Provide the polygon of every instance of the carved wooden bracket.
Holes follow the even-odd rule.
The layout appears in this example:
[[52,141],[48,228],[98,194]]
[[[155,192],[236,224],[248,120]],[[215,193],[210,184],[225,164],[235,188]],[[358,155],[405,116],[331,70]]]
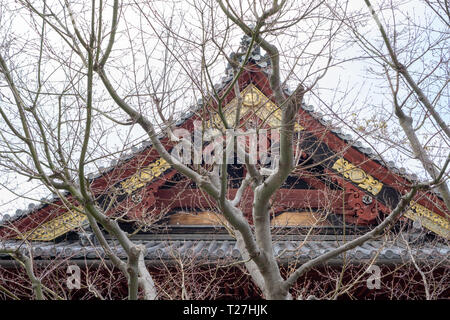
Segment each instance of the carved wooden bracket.
[[346,195],[345,201],[346,201],[345,205],[346,211],[344,212],[346,215],[353,216],[357,219],[353,221],[357,224],[364,225],[372,223],[376,221],[379,216],[380,212],[386,213],[390,212],[388,208],[377,200],[377,198],[361,190],[357,187],[351,183],[340,177],[334,176],[332,180],[343,188]]

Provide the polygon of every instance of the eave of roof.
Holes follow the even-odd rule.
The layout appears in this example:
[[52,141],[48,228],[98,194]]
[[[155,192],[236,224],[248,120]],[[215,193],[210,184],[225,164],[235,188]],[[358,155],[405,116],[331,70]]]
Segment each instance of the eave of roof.
[[[227,263],[241,261],[241,255],[235,240],[228,239],[210,240],[141,240],[135,241],[145,247],[145,259],[148,263],[156,265],[176,262],[176,258],[208,263]],[[100,245],[91,243],[83,245],[78,241],[66,241],[58,243],[35,242],[30,245],[35,263],[67,260],[82,260],[88,263],[102,259],[107,259],[104,251]],[[375,263],[390,264],[396,264],[407,263],[411,261],[411,256],[405,245],[400,242],[387,242],[379,240],[371,240],[358,247],[350,250],[345,253],[345,261],[356,264],[368,262],[375,257]],[[295,263],[300,264],[315,258],[336,248],[342,244],[343,239],[329,240],[323,240],[319,238],[310,241],[296,240],[276,240],[273,245],[274,253],[282,264]],[[411,252],[417,262],[446,261],[447,266],[450,255],[450,246],[446,243],[420,243],[418,244],[410,244]],[[28,250],[20,240],[8,240],[1,245],[0,249],[21,250]],[[114,253],[121,259],[127,258],[123,248],[114,241],[109,240],[109,244]],[[326,263],[331,264],[343,264],[344,258],[342,254]],[[6,264],[11,258],[5,254],[0,254],[0,264]]]

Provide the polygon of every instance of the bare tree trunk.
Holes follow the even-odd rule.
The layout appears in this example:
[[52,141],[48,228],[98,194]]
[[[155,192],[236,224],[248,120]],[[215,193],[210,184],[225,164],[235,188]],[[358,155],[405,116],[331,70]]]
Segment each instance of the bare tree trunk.
[[43,292],[43,286],[41,280],[37,278],[34,272],[33,263],[31,256],[27,256],[20,251],[0,250],[1,253],[8,253],[24,268],[29,279],[31,281],[33,294],[36,300],[45,300]]

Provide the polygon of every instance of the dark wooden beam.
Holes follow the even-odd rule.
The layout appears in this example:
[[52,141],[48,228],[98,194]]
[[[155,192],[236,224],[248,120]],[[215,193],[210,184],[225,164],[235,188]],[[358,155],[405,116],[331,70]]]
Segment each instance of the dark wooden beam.
[[[303,209],[326,209],[330,211],[342,211],[343,205],[342,192],[331,190],[286,189],[280,189],[275,195],[272,204],[272,209],[277,212],[282,210]],[[163,208],[210,209],[214,209],[216,205],[213,199],[198,189],[181,189],[173,188],[171,189],[160,189],[155,195],[155,205]],[[245,213],[251,213],[253,198],[253,193],[249,187],[244,195],[240,205]],[[237,189],[230,189],[227,196],[232,199],[236,196]]]

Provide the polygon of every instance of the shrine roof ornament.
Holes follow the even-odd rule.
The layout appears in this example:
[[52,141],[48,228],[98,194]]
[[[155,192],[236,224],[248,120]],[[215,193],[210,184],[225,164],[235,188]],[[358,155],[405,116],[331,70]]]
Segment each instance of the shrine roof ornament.
[[18,239],[21,239],[37,241],[48,241],[53,240],[58,237],[72,230],[77,229],[83,225],[87,223],[87,219],[86,214],[82,213],[83,207],[79,207],[74,210],[70,210],[59,216],[49,221],[44,223],[37,228],[35,228],[24,234],[19,236]]
[[[360,168],[356,167],[351,163],[343,158],[338,158],[333,164],[332,169],[337,172],[345,178],[351,181],[361,188],[375,196],[379,194],[383,187],[383,183],[377,180]],[[420,225],[447,239],[450,239],[450,225],[449,220],[419,204],[413,203],[410,209],[406,211],[404,215],[411,220],[420,222]]]
[[424,227],[445,238],[450,239],[450,221],[421,205],[414,202],[411,207],[405,214],[405,216],[414,221],[419,223],[419,225]]
[[366,190],[373,195],[377,195],[381,191],[383,184],[379,181],[375,179],[370,175],[363,170],[355,166],[351,163],[343,158],[339,158],[333,163],[332,169],[336,170],[339,173],[344,177],[348,179],[357,184],[361,188]]

